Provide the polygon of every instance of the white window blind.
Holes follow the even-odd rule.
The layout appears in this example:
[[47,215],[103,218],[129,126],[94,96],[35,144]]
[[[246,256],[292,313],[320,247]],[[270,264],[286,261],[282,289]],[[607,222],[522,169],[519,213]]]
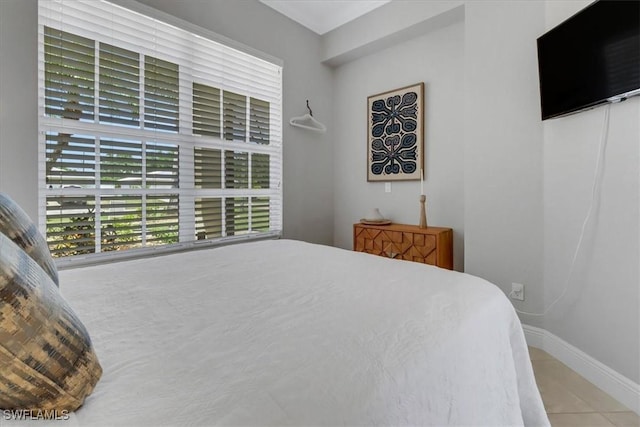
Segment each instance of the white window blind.
[[39,30],[40,228],[45,231],[53,255],[59,257],[106,257],[125,252],[139,254],[150,249],[183,247],[202,243],[279,235],[282,229],[282,67],[219,42],[212,37],[174,19],[169,23],[106,1],[39,0]]

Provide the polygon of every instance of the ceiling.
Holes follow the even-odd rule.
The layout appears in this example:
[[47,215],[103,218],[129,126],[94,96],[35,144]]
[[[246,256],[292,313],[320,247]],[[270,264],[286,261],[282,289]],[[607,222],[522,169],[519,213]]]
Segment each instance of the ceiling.
[[263,3],[320,35],[324,34],[373,10],[391,1],[392,0],[259,0]]

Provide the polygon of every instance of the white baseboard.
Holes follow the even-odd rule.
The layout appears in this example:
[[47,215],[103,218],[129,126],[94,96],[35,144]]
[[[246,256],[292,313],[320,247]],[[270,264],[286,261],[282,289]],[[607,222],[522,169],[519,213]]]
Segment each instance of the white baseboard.
[[543,329],[527,325],[522,325],[528,345],[544,350],[592,383],[610,395],[636,413],[640,415],[640,385],[634,382],[548,331]]

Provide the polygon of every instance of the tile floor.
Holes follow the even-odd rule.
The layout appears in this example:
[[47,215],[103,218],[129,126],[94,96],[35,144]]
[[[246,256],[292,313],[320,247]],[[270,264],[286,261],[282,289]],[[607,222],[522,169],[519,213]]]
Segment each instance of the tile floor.
[[609,427],[613,426],[640,427],[640,417],[556,359],[544,351],[533,347],[529,347],[530,355],[537,383],[552,427],[578,426],[583,427]]

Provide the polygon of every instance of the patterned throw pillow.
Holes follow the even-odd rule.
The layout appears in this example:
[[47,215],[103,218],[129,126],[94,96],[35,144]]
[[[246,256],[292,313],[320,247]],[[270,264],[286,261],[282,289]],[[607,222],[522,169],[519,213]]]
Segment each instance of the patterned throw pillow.
[[12,240],[18,245],[34,260],[38,263],[51,278],[57,287],[59,284],[58,275],[56,267],[44,237],[40,233],[35,225],[24,211],[7,195],[0,192],[0,233],[4,234]]
[[11,410],[73,411],[83,404],[85,398],[92,392],[103,372],[95,353],[88,333],[50,278],[21,248],[4,235],[0,233],[0,409]]

